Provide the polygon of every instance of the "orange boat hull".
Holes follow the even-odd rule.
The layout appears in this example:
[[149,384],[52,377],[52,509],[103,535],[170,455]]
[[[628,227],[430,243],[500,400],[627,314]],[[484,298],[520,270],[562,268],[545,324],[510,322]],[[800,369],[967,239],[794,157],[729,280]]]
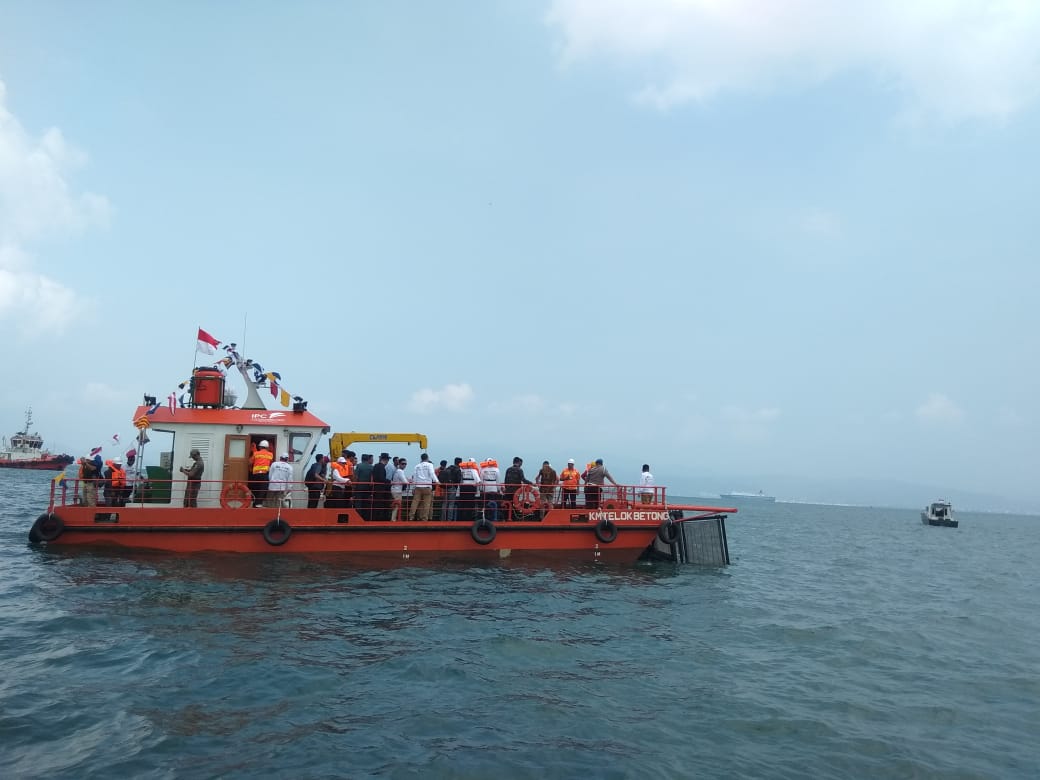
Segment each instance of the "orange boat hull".
[[[667,511],[660,507],[652,511],[579,513],[568,510],[550,510],[543,520],[511,521],[494,523],[494,538],[483,544],[476,540],[470,522],[365,521],[352,509],[293,509],[245,508],[241,509],[199,508],[102,507],[70,506],[53,508],[53,516],[61,521],[61,533],[47,543],[54,546],[100,545],[183,553],[354,553],[379,558],[472,557],[503,559],[522,553],[579,560],[637,560],[655,538]],[[616,529],[615,538],[602,539],[596,534],[600,519],[609,519]],[[273,521],[287,525],[292,530],[283,542],[284,530],[274,527],[271,542],[263,530]]]

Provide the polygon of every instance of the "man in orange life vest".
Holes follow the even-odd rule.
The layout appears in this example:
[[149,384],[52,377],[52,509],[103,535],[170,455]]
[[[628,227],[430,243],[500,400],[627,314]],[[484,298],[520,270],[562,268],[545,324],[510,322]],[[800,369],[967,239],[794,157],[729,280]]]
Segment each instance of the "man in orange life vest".
[[110,506],[121,506],[125,505],[124,494],[126,483],[126,477],[122,465],[122,459],[118,457],[107,463],[109,467],[105,473],[105,493],[106,499],[105,503]]
[[252,507],[263,507],[268,489],[269,472],[270,466],[274,459],[273,453],[269,448],[268,440],[262,440],[259,445],[259,449],[254,450],[250,458],[250,477],[248,485],[253,497]]
[[577,497],[580,474],[576,469],[573,459],[569,459],[566,467],[561,473],[559,477],[561,487],[563,508],[575,509],[577,504]]

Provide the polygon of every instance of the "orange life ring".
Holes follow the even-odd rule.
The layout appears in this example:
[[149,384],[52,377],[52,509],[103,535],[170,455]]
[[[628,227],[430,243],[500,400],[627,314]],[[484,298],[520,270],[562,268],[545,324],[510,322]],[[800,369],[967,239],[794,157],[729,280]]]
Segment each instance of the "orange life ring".
[[538,509],[540,496],[537,490],[531,485],[523,485],[515,492],[512,502],[513,507],[519,514],[530,514]]
[[220,505],[224,510],[229,510],[245,508],[251,506],[252,502],[252,494],[247,485],[242,482],[233,482],[226,485],[222,490],[220,496]]

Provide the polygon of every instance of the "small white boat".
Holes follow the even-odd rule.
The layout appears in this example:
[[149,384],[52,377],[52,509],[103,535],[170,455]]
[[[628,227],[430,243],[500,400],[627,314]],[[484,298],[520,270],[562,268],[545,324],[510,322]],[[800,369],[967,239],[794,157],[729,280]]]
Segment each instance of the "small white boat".
[[953,513],[952,506],[948,501],[942,500],[931,503],[921,514],[922,523],[926,525],[958,528],[959,522],[955,518]]

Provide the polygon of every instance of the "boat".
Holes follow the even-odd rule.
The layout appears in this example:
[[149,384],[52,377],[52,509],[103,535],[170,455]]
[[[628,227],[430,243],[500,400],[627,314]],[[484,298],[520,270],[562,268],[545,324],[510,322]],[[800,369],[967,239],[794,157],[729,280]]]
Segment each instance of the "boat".
[[0,468],[7,468],[62,471],[75,459],[69,454],[54,454],[43,448],[43,439],[38,433],[32,432],[32,411],[30,406],[26,412],[26,418],[23,430],[14,434],[9,439],[3,436],[0,448]]
[[951,503],[945,500],[940,500],[929,504],[921,514],[921,519],[923,524],[932,526],[951,527],[955,528],[959,527],[959,521],[955,518]]
[[[428,446],[424,434],[332,433],[325,451],[321,443],[332,427],[306,408],[307,402],[280,389],[281,377],[242,357],[233,344],[224,348],[229,355],[213,367],[193,368],[179,407],[172,393],[165,406],[148,394],[133,413],[142,462],[146,443],[158,438],[159,466],[148,465],[130,496],[112,506],[93,505],[88,482],[78,477],[52,481],[47,509],[31,525],[29,541],[52,548],[98,547],[153,550],[175,553],[337,553],[373,562],[378,559],[525,559],[535,558],[627,562],[652,559],[725,565],[730,563],[724,521],[736,508],[668,503],[665,487],[655,487],[651,502],[644,504],[636,486],[604,487],[596,505],[580,502],[567,508],[528,485],[502,486],[505,499],[462,506],[455,520],[446,515],[443,499],[433,519],[413,522],[371,498],[371,483],[355,485],[352,501],[329,501],[318,484],[312,509],[304,474],[319,452],[336,461],[346,443],[358,440],[383,449],[387,441]],[[292,469],[288,490],[273,501],[250,490],[249,458],[263,443]],[[196,449],[206,468],[193,501],[182,473]],[[227,383],[238,369],[247,390],[241,405]],[[285,409],[268,409],[259,392],[266,387]]]
[[720,494],[720,498],[729,500],[748,501],[755,501],[772,503],[776,500],[774,496],[766,495],[761,490],[756,493],[736,491],[733,492]]

